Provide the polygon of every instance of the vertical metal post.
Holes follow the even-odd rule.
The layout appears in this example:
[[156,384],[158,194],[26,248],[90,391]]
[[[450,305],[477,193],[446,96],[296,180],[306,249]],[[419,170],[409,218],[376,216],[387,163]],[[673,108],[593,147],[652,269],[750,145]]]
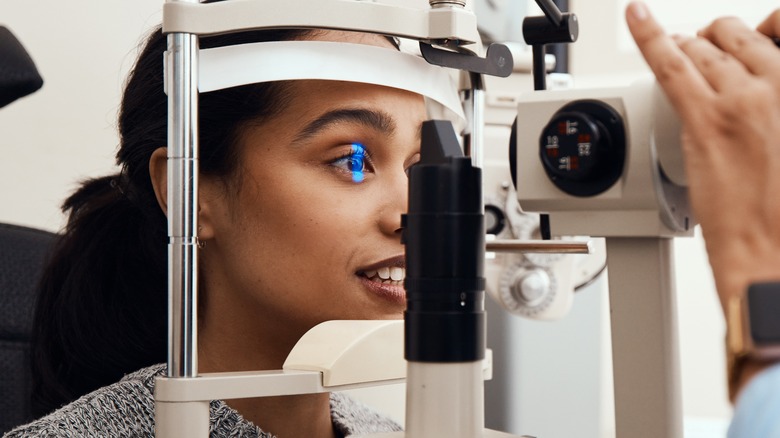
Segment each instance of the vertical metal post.
[[534,89],[535,91],[546,90],[546,77],[547,73],[545,61],[546,49],[544,44],[536,44],[532,46],[532,50]]
[[464,111],[467,117],[468,130],[469,134],[465,139],[464,150],[465,155],[471,157],[473,166],[482,169],[484,154],[483,137],[485,97],[484,83],[482,75],[477,73],[468,73],[470,85],[469,89],[461,91],[461,100],[463,101]]
[[[169,332],[168,377],[195,377],[197,373],[197,273],[198,259],[197,255],[198,163],[198,36],[191,34],[175,33],[168,35],[167,80],[168,100],[168,177],[169,293]],[[173,0],[196,3],[198,0]]]
[[406,428],[405,438],[484,438],[484,381],[482,361],[447,363],[430,363],[407,361]]
[[[168,51],[165,58],[166,68],[165,83],[168,95],[168,133],[167,156],[168,184],[167,188],[168,244],[168,287],[169,297],[167,378],[195,378],[197,374],[197,324],[198,250],[197,246],[198,210],[198,36],[186,33],[168,34]],[[206,438],[209,432],[209,401],[172,403],[155,400],[155,436],[159,438]],[[166,0],[195,3],[199,0]]]
[[617,438],[683,438],[678,338],[673,262],[672,238],[608,238],[607,247],[614,377],[616,432]]
[[485,92],[482,74],[471,73],[472,93],[472,107],[471,150],[472,163],[475,167],[482,168],[484,159],[484,122]]

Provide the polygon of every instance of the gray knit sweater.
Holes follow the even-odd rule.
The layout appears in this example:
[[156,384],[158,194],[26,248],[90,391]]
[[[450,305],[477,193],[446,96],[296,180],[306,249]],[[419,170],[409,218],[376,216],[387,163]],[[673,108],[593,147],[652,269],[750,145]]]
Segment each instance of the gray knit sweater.
[[[17,428],[3,436],[7,438],[36,437],[154,437],[154,399],[153,392],[156,376],[164,374],[165,365],[155,365],[130,374],[117,383],[97,390],[32,423]],[[396,431],[402,430],[398,424],[374,412],[345,395],[333,392],[330,397],[331,415],[335,430],[344,436]],[[210,437],[244,437],[269,438],[273,437],[242,417],[239,413],[220,400],[210,402]]]

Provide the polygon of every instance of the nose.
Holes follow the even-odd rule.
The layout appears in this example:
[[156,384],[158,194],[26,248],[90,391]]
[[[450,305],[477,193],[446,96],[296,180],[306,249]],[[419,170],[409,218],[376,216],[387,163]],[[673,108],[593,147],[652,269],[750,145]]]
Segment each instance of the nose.
[[408,210],[408,178],[403,170],[393,173],[392,181],[389,182],[385,196],[386,203],[380,216],[379,225],[383,234],[400,239],[402,229],[401,216]]

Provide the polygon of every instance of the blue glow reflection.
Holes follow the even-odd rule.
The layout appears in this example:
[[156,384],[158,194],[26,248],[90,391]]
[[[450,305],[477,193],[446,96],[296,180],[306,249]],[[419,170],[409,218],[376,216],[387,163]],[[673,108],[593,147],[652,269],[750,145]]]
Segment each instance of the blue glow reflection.
[[365,157],[366,152],[364,146],[355,142],[352,146],[352,155],[350,158],[350,169],[352,173],[352,178],[353,182],[358,183],[362,182],[364,179]]

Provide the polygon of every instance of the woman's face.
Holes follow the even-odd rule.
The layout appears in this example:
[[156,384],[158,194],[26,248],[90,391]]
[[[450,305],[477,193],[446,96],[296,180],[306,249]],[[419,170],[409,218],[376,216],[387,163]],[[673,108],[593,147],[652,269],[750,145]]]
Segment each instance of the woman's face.
[[[404,248],[400,241],[400,220],[407,207],[408,168],[419,159],[420,127],[426,115],[422,96],[410,92],[367,84],[314,80],[293,82],[290,102],[281,113],[261,125],[248,127],[241,143],[237,194],[217,183],[202,184],[200,221],[205,230],[206,247],[200,251],[206,291],[206,330],[214,317],[228,319],[222,323],[244,326],[246,331],[272,330],[279,336],[300,337],[305,330],[322,321],[334,319],[377,319],[400,318],[405,307],[403,281],[405,274]],[[360,42],[391,47],[384,38],[363,36]]]

